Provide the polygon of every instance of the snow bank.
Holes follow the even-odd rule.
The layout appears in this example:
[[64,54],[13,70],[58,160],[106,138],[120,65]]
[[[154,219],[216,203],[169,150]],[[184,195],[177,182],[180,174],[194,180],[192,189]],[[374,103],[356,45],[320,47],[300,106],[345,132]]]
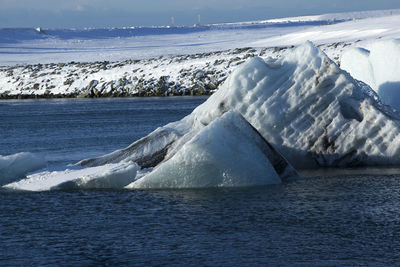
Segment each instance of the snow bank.
[[369,46],[369,50],[362,48],[351,48],[344,52],[341,59],[341,67],[348,72],[355,78],[364,82],[377,92],[383,103],[390,105],[400,111],[400,41],[390,40],[375,43]]
[[[237,111],[278,151],[296,168],[340,167],[386,165],[400,164],[400,126],[399,117],[386,108],[375,98],[372,90],[368,87],[363,86],[346,72],[342,70],[321,51],[308,41],[303,45],[282,54],[280,58],[263,60],[257,57],[251,59],[233,72],[215,94],[181,121],[159,128],[149,135],[131,145],[127,154],[125,150],[114,152],[112,160],[143,158],[158,155],[158,159],[151,162],[154,166],[173,158],[185,144],[204,128],[230,110]],[[106,164],[110,155],[84,161],[91,164]],[[157,136],[162,133],[163,138],[157,141]],[[154,147],[150,144],[159,143]]]
[[63,171],[59,171],[49,172],[49,171],[37,173],[27,176],[27,178],[23,180],[6,185],[3,187],[10,189],[32,191],[44,191],[62,189],[73,189],[80,188],[84,189],[103,188],[122,188],[132,182],[135,178],[138,167],[135,163],[129,162],[124,162],[117,164],[107,164],[102,166],[80,169],[67,169]]
[[[274,154],[269,145],[243,117],[237,112],[231,111],[226,113],[221,117],[215,120],[209,125],[205,127],[189,141],[183,145],[175,155],[167,161],[162,163],[150,173],[128,186],[127,188],[191,188],[248,186],[271,184],[276,184],[281,182],[281,178],[275,169],[276,165],[282,166],[282,160],[278,160],[279,164],[272,164],[269,158]],[[278,168],[281,175],[284,169],[290,170],[290,166],[283,162],[284,168]]]
[[0,156],[0,186],[17,180],[20,178],[24,177],[27,173],[46,167],[46,162],[43,157],[32,153],[26,152],[23,152],[15,154],[6,156]]

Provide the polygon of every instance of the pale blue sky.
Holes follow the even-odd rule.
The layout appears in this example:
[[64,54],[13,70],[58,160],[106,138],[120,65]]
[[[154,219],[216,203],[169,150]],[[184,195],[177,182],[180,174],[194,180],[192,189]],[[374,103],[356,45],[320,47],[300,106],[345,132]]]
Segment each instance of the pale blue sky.
[[55,28],[84,27],[107,27],[169,25],[172,17],[175,17],[175,25],[191,25],[197,22],[197,14],[201,15],[202,23],[212,23],[256,20],[292,16],[349,11],[400,8],[400,0],[278,0],[272,1],[264,0],[0,0],[0,28],[9,27],[51,27]]

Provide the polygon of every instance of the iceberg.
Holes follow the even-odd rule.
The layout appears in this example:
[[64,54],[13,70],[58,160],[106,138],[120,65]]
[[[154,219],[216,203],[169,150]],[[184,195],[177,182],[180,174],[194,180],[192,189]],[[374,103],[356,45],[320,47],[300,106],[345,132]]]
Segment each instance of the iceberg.
[[137,164],[130,162],[123,162],[116,164],[108,164],[101,166],[81,169],[71,168],[61,171],[46,171],[28,175],[26,179],[5,185],[4,188],[8,189],[30,191],[47,191],[51,190],[84,189],[120,189],[134,181],[138,168]]
[[22,152],[16,154],[5,156],[0,156],[0,186],[17,180],[24,177],[27,173],[35,171],[44,168],[47,164],[43,157],[39,155],[27,152]]
[[269,58],[265,60],[258,57],[250,59],[234,71],[216,93],[184,119],[159,128],[149,135],[137,141],[127,148],[98,158],[81,161],[77,165],[94,166],[126,160],[136,161],[141,167],[154,167],[174,157],[180,149],[205,127],[230,110],[238,112],[266,140],[297,169],[308,169],[324,167],[339,167],[396,165],[400,163],[400,123],[398,114],[382,104],[369,87],[361,84],[338,66],[316,47],[310,41],[298,47],[284,52],[280,58]]
[[65,188],[178,188],[221,187],[249,186],[279,183],[298,177],[294,169],[318,169],[322,167],[387,166],[400,164],[400,115],[382,102],[369,86],[355,79],[347,72],[341,69],[310,41],[296,48],[282,53],[281,57],[263,59],[256,57],[250,59],[234,71],[216,93],[182,120],[165,125],[127,147],[97,158],[87,159],[78,162],[74,168],[82,169],[57,172],[44,172],[30,175],[24,180],[5,186],[9,188],[37,191]]
[[250,186],[282,183],[280,178],[289,179],[298,176],[293,168],[287,163],[237,111],[229,111],[198,132],[192,139],[187,142],[168,160],[160,164],[150,173],[130,184],[127,188],[197,188]]
[[355,78],[369,85],[379,96],[383,103],[391,106],[400,112],[400,76],[399,72],[400,64],[400,42],[395,40],[387,40],[371,44],[368,50],[364,48],[350,48],[344,52],[341,58],[341,67],[348,72]]

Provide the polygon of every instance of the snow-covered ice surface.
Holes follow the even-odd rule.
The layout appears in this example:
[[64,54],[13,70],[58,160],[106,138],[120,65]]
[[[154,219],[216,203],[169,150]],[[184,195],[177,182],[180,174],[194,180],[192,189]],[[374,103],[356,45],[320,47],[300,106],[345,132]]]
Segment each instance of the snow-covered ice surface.
[[46,167],[46,161],[42,156],[35,154],[27,152],[22,152],[16,154],[5,156],[0,156],[0,186],[17,180],[25,176],[27,173],[35,171]]
[[253,58],[234,71],[218,91],[183,120],[159,128],[149,135],[134,143],[128,148],[99,158],[84,160],[78,164],[83,165],[94,166],[122,160],[139,161],[152,155],[159,155],[152,163],[152,168],[161,162],[173,158],[185,144],[198,134],[202,128],[210,124],[229,110],[237,111],[296,168],[340,167],[359,166],[392,165],[400,163],[400,136],[399,117],[392,109],[382,104],[369,87],[355,80],[346,72],[342,70],[319,49],[309,42],[295,49],[286,51],[279,59],[270,58],[265,61],[258,57]]
[[187,142],[168,160],[162,163],[148,174],[132,183],[126,188],[193,188],[250,186],[281,183],[281,178],[293,178],[296,174],[283,158],[276,159],[277,152],[273,151],[271,147],[239,113],[234,111],[229,111],[202,129],[192,139]]
[[118,164],[108,164],[101,166],[89,168],[78,169],[75,167],[70,167],[62,171],[46,171],[28,175],[25,179],[5,185],[4,188],[16,190],[33,191],[63,190],[72,189],[120,189],[129,184],[134,180],[138,168],[136,164],[131,162],[123,162]]
[[348,72],[355,78],[362,81],[367,84],[376,91],[380,98],[384,103],[393,107],[400,111],[400,42],[396,40],[387,40],[370,44],[363,47],[355,47],[345,50],[341,58],[341,67]]

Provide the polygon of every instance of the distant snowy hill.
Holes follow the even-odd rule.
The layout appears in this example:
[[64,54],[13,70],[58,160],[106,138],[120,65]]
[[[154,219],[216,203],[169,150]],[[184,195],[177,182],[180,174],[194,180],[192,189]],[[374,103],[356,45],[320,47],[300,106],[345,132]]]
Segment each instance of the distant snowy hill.
[[317,44],[383,38],[398,38],[399,32],[400,10],[384,10],[382,11],[372,11],[330,14],[246,22],[204,25],[197,27],[135,27],[100,29],[0,29],[0,65],[8,65],[30,63],[53,63],[75,61],[83,62],[94,61],[116,61],[130,59],[143,59],[168,55],[189,54],[223,50],[241,47],[263,47],[296,45],[309,40]]

